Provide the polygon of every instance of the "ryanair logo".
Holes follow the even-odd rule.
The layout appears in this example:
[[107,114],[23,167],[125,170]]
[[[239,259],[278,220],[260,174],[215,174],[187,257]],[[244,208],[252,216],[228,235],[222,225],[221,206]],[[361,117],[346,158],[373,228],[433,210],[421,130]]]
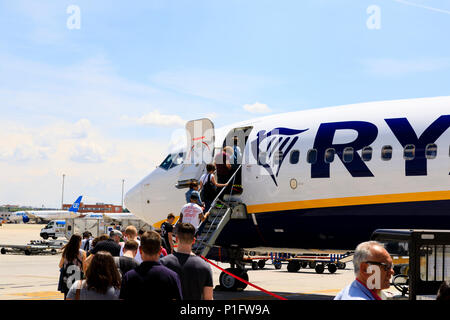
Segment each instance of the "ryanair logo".
[[263,167],[271,177],[276,186],[278,186],[276,177],[278,177],[281,167],[285,159],[293,147],[299,139],[298,135],[310,129],[299,130],[287,128],[276,128],[268,132],[265,130],[258,131],[256,140],[252,141],[251,147],[253,155],[256,160],[258,165]]

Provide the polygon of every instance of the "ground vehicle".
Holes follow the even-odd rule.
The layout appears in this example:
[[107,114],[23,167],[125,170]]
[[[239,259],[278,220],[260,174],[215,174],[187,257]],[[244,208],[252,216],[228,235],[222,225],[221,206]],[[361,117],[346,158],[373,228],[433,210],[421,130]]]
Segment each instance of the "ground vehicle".
[[409,257],[403,261],[408,263],[408,269],[407,274],[399,274],[393,277],[393,284],[402,294],[402,298],[408,298],[411,300],[435,299],[438,290],[443,281],[450,281],[450,230],[395,230],[382,229],[374,231],[371,239],[384,243],[386,248],[392,257],[398,256]]
[[147,230],[151,228],[148,224],[140,220],[132,219],[125,219],[117,223],[113,223],[97,218],[71,218],[66,220],[65,228],[64,232],[64,236],[68,239],[75,233],[82,235],[85,231],[89,231],[93,237],[97,237],[103,234],[108,234],[112,229],[122,230],[129,225],[135,226],[137,230],[144,229],[142,230]]
[[24,253],[25,255],[40,254],[44,254],[49,253],[53,255],[57,254],[58,252],[67,242],[66,240],[51,241],[43,240],[32,240],[26,245],[0,245],[1,248],[0,251],[1,254],[5,254],[9,252],[12,253]]
[[65,235],[65,231],[66,221],[64,220],[51,220],[45,227],[41,229],[40,236],[45,240],[52,236],[53,239],[57,239],[59,237],[64,237]]
[[71,219],[66,219],[66,223],[64,232],[64,236],[68,239],[75,233],[80,235],[87,231],[91,233],[93,237],[97,237],[103,234],[108,234],[110,230],[108,229],[108,225],[103,219],[93,218],[69,218]]

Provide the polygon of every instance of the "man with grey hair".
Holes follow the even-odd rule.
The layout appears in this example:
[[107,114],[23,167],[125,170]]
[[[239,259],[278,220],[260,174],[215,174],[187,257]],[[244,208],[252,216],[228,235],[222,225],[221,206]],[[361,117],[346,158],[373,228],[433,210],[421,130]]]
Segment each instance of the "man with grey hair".
[[334,300],[381,300],[380,296],[381,290],[386,289],[390,287],[390,277],[394,274],[393,269],[392,258],[381,243],[374,241],[368,241],[358,245],[355,251],[353,259],[354,269],[356,279],[339,293]]

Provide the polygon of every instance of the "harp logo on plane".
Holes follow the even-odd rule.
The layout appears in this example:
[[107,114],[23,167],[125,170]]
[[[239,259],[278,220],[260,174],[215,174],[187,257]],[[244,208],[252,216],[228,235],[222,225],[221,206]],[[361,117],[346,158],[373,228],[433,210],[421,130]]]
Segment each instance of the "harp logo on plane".
[[262,130],[257,133],[257,139],[252,142],[252,153],[256,160],[258,165],[262,166],[268,173],[271,177],[274,183],[278,186],[276,178],[278,175],[281,167],[286,157],[295,144],[299,139],[298,135],[310,129],[299,130],[280,127],[282,128],[276,128],[268,132]]

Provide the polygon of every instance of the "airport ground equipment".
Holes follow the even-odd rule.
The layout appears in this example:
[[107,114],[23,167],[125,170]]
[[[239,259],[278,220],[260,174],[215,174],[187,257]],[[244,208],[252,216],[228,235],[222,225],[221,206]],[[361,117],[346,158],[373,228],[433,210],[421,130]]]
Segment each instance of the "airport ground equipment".
[[399,257],[397,265],[403,266],[407,265],[407,269],[403,269],[407,274],[398,273],[394,276],[392,284],[403,294],[393,299],[407,299],[412,300],[435,299],[439,288],[443,281],[450,281],[450,230],[410,230],[388,229],[378,229],[372,235],[372,239],[385,244],[385,248],[393,258],[393,262]]
[[66,220],[51,220],[45,227],[41,229],[40,234],[41,237],[45,240],[49,239],[50,237],[55,240],[60,237],[65,237],[66,224]]
[[264,269],[266,265],[267,261],[271,260],[271,255],[267,253],[262,253],[264,254],[253,252],[255,251],[250,251],[252,252],[245,252],[243,260],[246,264],[247,263],[251,264],[252,269],[255,270],[260,269]]
[[270,253],[272,263],[276,269],[281,269],[282,263],[287,263],[287,268],[288,272],[296,272],[303,268],[310,268],[315,270],[317,274],[322,274],[326,268],[332,275],[339,269],[346,269],[346,263],[353,259],[353,252],[349,252],[344,254],[324,253],[291,254],[289,253]]
[[1,245],[0,243],[0,254],[13,253],[24,253],[25,255],[42,254],[50,254],[54,255],[58,253],[67,242],[66,240],[54,240],[50,241],[44,240],[31,240],[28,244],[24,245],[11,245],[7,244]]
[[82,235],[85,232],[90,232],[94,238],[104,234],[108,233],[108,228],[107,224],[103,219],[95,218],[72,218],[66,219],[65,234],[65,238],[70,239],[73,234],[78,234]]
[[74,218],[66,219],[65,223],[66,221],[64,235],[68,240],[75,233],[80,234],[80,235],[87,231],[91,233],[93,237],[97,237],[103,234],[109,234],[110,231],[114,229],[118,230],[122,230],[131,225],[135,226],[137,230],[143,229],[144,231],[151,230],[151,226],[141,220],[135,219],[125,219],[121,220],[116,223],[112,223],[101,218]]

